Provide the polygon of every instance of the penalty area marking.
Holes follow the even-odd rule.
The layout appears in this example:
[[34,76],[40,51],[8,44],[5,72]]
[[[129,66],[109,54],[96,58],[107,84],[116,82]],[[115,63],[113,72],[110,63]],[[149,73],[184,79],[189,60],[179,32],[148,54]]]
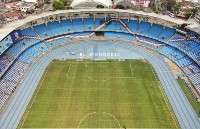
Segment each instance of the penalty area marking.
[[102,80],[97,80],[90,77],[87,78],[93,81],[108,81],[114,78],[120,78],[118,79],[122,78],[120,79],[125,78],[130,78],[128,79],[132,78],[131,79],[135,77],[110,77],[106,79]]
[[93,81],[108,81],[112,79],[112,77],[102,80],[97,80],[90,77],[87,78]]
[[133,75],[132,65],[130,63],[130,66],[132,77]]
[[68,71],[67,76],[68,77],[70,71],[71,63],[70,63]]
[[[101,112],[104,114],[106,114],[114,118],[117,122],[120,129],[121,129],[121,126],[119,121],[116,117],[111,114],[106,112]],[[88,114],[82,118],[78,125],[78,129],[80,126],[80,125],[85,118],[93,114],[96,114],[98,112],[93,112]]]

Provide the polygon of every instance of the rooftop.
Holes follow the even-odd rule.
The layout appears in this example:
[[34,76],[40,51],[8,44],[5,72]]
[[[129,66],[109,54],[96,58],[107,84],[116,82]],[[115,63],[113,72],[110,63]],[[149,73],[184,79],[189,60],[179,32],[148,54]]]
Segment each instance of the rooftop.
[[57,14],[74,13],[79,13],[86,12],[91,13],[100,12],[104,13],[105,12],[111,12],[124,13],[128,13],[136,15],[143,15],[149,17],[151,17],[160,18],[160,19],[175,23],[176,24],[180,24],[180,25],[185,23],[190,24],[192,23],[181,19],[173,18],[167,15],[161,15],[153,13],[148,13],[140,11],[125,10],[117,9],[79,9],[77,10],[63,10],[52,12],[44,13],[37,15],[33,15],[26,18],[25,19],[17,20],[13,22],[7,24],[2,28],[0,28],[0,41],[11,32],[15,29],[25,24],[26,23],[30,22],[34,20],[40,19],[40,18],[49,16]]

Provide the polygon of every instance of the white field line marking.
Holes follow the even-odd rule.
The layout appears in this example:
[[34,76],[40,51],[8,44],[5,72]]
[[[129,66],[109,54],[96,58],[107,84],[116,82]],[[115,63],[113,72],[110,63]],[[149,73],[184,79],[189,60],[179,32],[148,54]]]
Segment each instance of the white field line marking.
[[133,80],[133,77],[110,77],[106,79],[101,80],[97,80],[90,77],[87,78],[93,81],[108,81],[114,78],[120,78],[118,79],[123,78],[132,78]]
[[105,112],[102,113],[107,114],[114,118],[117,122],[120,129],[121,129],[121,126],[119,121],[116,117],[109,113]]
[[21,129],[28,115],[33,104],[40,89],[46,76],[47,72],[48,72],[51,65],[51,62],[50,64],[45,72],[44,76],[42,76],[42,80],[37,91],[35,97],[34,95],[34,99],[33,99],[29,109],[28,110],[28,111],[21,126]]
[[70,70],[71,64],[71,62],[68,70],[67,77],[68,77]]
[[90,115],[95,114],[97,112],[94,112],[90,113],[83,117],[79,123],[78,126],[78,129],[80,125],[84,119]]
[[121,63],[119,61],[117,62],[118,61],[114,62],[100,62],[96,61],[92,62],[78,62],[80,61],[74,62],[68,62],[62,61],[64,62],[51,62],[55,64],[66,63],[64,64],[69,63],[107,63],[105,64],[114,63]]
[[[121,126],[119,121],[116,117],[111,114],[106,112],[101,112],[104,114],[106,114],[112,117],[117,121],[119,128],[120,129],[121,129]],[[93,114],[96,114],[98,112],[93,112],[88,114],[82,118],[78,125],[78,129],[80,126],[80,125],[85,118]],[[87,129],[87,128],[83,128],[86,129]],[[110,128],[105,128],[108,129]],[[91,129],[93,129],[92,127]],[[102,127],[101,129],[103,129]],[[112,129],[111,127],[110,129]],[[88,129],[89,129],[90,128],[88,128]],[[94,129],[95,129],[95,128],[94,127]],[[113,127],[113,129],[114,129],[114,128]],[[115,129],[116,129],[116,128],[115,127]]]
[[112,77],[102,80],[97,80],[90,77],[87,78],[93,81],[107,81],[112,79]]
[[167,97],[165,93],[161,83],[160,80],[158,80],[153,69],[151,63],[150,65],[151,69],[154,75],[154,79],[155,78],[161,92],[162,96],[163,96],[168,109],[173,120],[174,124],[176,127],[177,128],[178,128],[176,122],[175,123],[175,118],[173,117],[176,117],[172,114],[171,109],[169,106]]
[[133,75],[132,65],[130,63],[130,66],[132,77]]

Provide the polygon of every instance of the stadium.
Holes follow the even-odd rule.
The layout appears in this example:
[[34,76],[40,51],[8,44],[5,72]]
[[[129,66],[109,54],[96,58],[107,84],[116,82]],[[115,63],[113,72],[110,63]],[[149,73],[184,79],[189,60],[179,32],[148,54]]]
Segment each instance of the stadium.
[[200,123],[198,113],[194,109],[177,81],[171,67],[166,61],[166,59],[170,60],[177,68],[181,70],[188,79],[191,85],[192,92],[197,100],[200,92],[200,37],[199,33],[191,30],[187,31],[183,31],[176,29],[186,22],[185,21],[155,14],[151,14],[127,10],[109,9],[81,9],[77,10],[56,11],[51,13],[45,13],[12,23],[7,26],[7,29],[1,30],[0,55],[0,112],[0,129],[57,128],[138,128],[173,129],[177,128],[188,129],[200,129]]

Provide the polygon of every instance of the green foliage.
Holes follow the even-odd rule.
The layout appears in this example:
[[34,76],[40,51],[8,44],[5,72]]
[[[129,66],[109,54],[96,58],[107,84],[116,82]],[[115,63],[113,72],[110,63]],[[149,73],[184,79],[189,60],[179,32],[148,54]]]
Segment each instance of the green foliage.
[[193,8],[192,10],[193,16],[198,12],[198,8]]
[[189,19],[193,14],[193,13],[188,11],[188,12],[185,13],[186,20],[187,19]]
[[46,4],[49,4],[50,2],[50,0],[44,0],[45,5]]
[[60,0],[63,4],[64,2],[64,6],[67,6],[68,4],[68,0]]
[[164,10],[169,10],[167,11],[175,12],[179,10],[180,9],[180,5],[178,4],[176,4],[176,0],[161,0],[161,5]]
[[35,7],[40,8],[42,8],[44,5],[44,3],[40,3]]
[[53,3],[52,7],[54,8],[52,9],[58,9],[59,10],[66,9],[70,9],[72,8],[68,6],[68,5],[70,1],[71,0],[57,0],[59,1],[55,0]]
[[53,9],[60,10],[64,9],[64,3],[60,1],[54,1],[52,7],[53,5]]
[[176,4],[174,8],[175,13],[176,12],[179,12],[181,8],[181,4]]
[[157,6],[153,3],[150,3],[149,6],[154,12],[158,13],[160,11],[155,7]]

